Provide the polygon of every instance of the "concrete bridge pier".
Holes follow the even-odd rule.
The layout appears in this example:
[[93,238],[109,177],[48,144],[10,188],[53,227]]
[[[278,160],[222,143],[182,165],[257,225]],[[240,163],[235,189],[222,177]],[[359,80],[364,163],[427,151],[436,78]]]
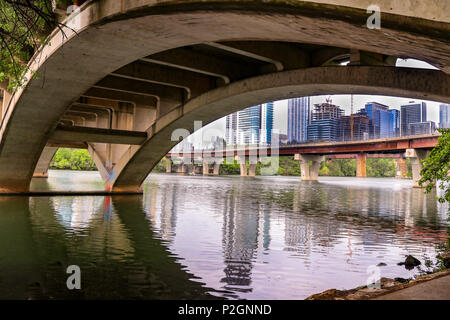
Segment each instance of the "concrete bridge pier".
[[422,163],[420,162],[426,158],[428,154],[428,150],[418,149],[406,149],[406,157],[410,158],[411,160],[412,171],[413,185],[414,188],[422,188],[426,186],[420,186],[418,182],[421,178],[421,177],[420,173],[422,168]]
[[239,158],[240,170],[240,176],[243,177],[247,176],[247,169],[245,157],[243,159]]
[[214,164],[213,171],[213,175],[218,176],[220,172],[220,166],[223,162],[223,158],[221,159],[216,159]]
[[356,167],[356,176],[359,177],[367,177],[366,168],[367,153],[361,152],[356,156],[357,169]]
[[209,164],[207,160],[203,159],[202,162],[202,172],[203,176],[211,175],[210,174],[210,168]]
[[256,175],[256,171],[257,163],[250,163],[249,167],[248,176],[253,177],[257,176]]
[[172,163],[171,159],[166,159],[166,173],[171,173],[172,169]]
[[[299,161],[300,162],[301,174],[301,179],[304,181],[317,181],[318,179],[318,175],[321,162],[324,161],[325,156],[317,155],[313,155],[295,154],[294,159]],[[311,166],[309,163],[311,160]]]
[[396,174],[395,178],[401,179],[406,177],[408,173],[406,158],[397,158],[399,159],[395,159],[396,170]]

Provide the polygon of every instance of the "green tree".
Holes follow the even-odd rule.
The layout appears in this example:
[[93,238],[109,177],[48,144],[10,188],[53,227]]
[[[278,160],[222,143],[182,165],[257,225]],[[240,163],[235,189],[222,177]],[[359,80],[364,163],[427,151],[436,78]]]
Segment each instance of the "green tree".
[[450,190],[449,186],[450,182],[450,129],[437,129],[441,134],[438,140],[438,144],[434,147],[426,159],[422,161],[421,179],[419,181],[419,185],[425,185],[425,192],[428,193],[438,184],[439,188],[444,189],[443,195],[437,198],[441,202],[450,202]]
[[96,167],[89,153],[86,149],[79,149],[59,148],[51,162],[50,168],[55,169],[83,170],[91,171],[92,170],[96,170]]
[[[45,43],[47,37],[53,29],[59,27],[63,33],[63,25],[59,23],[57,17],[53,11],[53,0],[0,0],[0,88],[12,90],[27,80],[23,77],[27,69],[27,63],[38,49],[40,45]],[[72,0],[55,0],[55,4],[71,4]]]

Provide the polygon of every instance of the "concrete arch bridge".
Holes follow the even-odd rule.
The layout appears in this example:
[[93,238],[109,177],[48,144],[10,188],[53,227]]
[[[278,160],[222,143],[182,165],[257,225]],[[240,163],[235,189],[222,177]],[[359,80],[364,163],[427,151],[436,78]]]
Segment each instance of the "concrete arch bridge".
[[[170,141],[174,129],[183,128],[192,131],[196,119],[205,124],[245,107],[269,101],[308,95],[331,94],[367,94],[386,95],[449,102],[450,43],[449,4],[446,0],[424,2],[380,0],[381,29],[369,29],[366,23],[369,15],[366,11],[371,1],[331,0],[309,1],[271,0],[263,1],[105,0],[85,2],[79,10],[66,18],[66,34],[56,30],[51,34],[49,44],[41,49],[30,62],[27,84],[13,93],[3,92],[0,134],[0,193],[26,193],[34,173],[44,172],[57,145],[83,145],[88,147],[109,191],[137,192],[148,173],[178,141]],[[395,67],[396,58],[415,58],[436,66],[439,70],[401,68]],[[345,67],[342,61],[351,61]],[[30,77],[36,71],[39,77]]]

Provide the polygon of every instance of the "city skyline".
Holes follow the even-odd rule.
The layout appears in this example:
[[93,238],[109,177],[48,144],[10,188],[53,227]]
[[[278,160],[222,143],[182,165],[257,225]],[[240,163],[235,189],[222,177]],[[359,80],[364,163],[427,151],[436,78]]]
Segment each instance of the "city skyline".
[[[389,106],[390,109],[400,110],[402,105],[425,102],[427,106],[427,116],[428,121],[433,121],[439,125],[439,115],[441,102],[389,96],[377,95],[369,95],[355,94],[353,97],[353,112],[355,113],[364,107],[366,103],[375,102]],[[273,124],[273,129],[281,134],[287,134],[288,120],[288,103],[289,99],[273,101],[273,113],[274,117]],[[195,141],[199,143],[202,132],[205,132],[204,139],[208,141],[215,136],[219,136],[218,132],[223,134],[219,137],[225,138],[226,130],[226,116],[205,126],[200,130],[196,132],[189,137],[189,141]],[[341,107],[344,111],[344,115],[350,115],[351,107],[351,94],[340,94],[338,95],[325,95],[309,96],[311,107],[315,104],[325,103],[328,98],[331,98],[332,103]],[[401,67],[431,69],[438,69],[433,66],[425,62],[413,59],[398,59],[395,66]]]

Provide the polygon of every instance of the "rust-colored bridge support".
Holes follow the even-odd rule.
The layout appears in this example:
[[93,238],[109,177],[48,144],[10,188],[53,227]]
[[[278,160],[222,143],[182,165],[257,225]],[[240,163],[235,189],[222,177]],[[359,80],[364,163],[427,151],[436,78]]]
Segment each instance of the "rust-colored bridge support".
[[396,174],[395,178],[401,179],[406,177],[408,173],[408,170],[407,163],[405,158],[397,158],[399,159],[395,159],[396,170]]
[[[321,162],[324,161],[324,156],[318,155],[313,155],[295,154],[294,159],[300,161],[301,173],[301,179],[304,181],[317,181],[318,179],[318,174]],[[311,160],[311,166],[309,163]]]
[[419,181],[421,177],[420,173],[422,168],[422,163],[420,162],[426,158],[428,154],[428,150],[420,149],[406,149],[406,157],[410,158],[411,160],[412,171],[413,183],[413,187],[416,188],[422,188],[426,186],[424,185],[419,185],[418,181]]
[[357,166],[356,171],[356,176],[359,177],[367,177],[366,169],[366,165],[367,155],[365,152],[360,152],[356,157],[356,162]]

